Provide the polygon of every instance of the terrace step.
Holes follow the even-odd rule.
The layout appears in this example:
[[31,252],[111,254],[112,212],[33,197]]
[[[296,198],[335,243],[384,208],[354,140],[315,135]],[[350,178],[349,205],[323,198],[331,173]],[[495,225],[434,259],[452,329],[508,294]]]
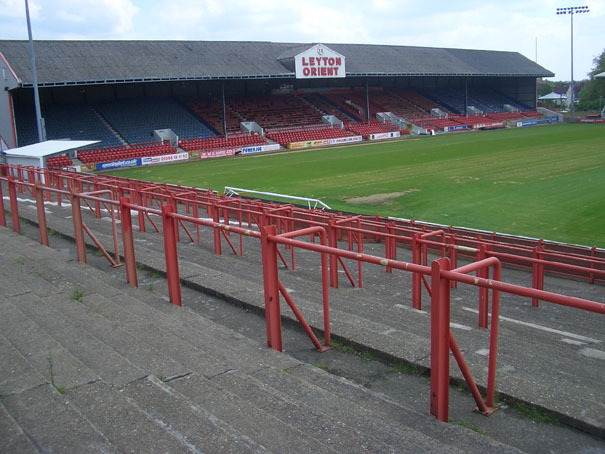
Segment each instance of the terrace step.
[[[3,284],[27,275],[26,281],[35,291],[18,288],[19,292],[3,290],[0,319],[3,379],[0,418],[3,423],[2,447],[23,446],[23,452],[77,452],[83,448],[89,451],[126,452],[134,449],[149,452],[369,452],[460,452],[445,440],[423,433],[421,424],[411,429],[381,416],[380,398],[362,397],[365,390],[349,382],[326,379],[336,389],[328,391],[307,378],[301,370],[308,367],[287,355],[276,352],[186,308],[176,308],[153,293],[116,284],[111,276],[69,260],[65,255],[45,247],[32,245],[27,239],[0,228],[0,237],[10,260],[1,262]],[[433,425],[443,425],[417,412],[414,416]],[[73,289],[82,288],[84,295],[74,300]],[[53,373],[49,369],[47,351],[52,351]],[[415,412],[402,406],[397,409],[411,416]],[[451,431],[465,431],[452,425]],[[509,448],[494,445],[504,452]]]

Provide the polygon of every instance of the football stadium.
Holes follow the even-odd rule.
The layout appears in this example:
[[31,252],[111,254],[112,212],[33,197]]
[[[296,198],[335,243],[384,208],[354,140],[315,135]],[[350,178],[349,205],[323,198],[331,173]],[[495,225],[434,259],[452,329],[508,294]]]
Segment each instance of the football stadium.
[[560,113],[537,106],[536,80],[554,74],[516,52],[360,44],[180,41],[36,41],[36,76],[32,71],[28,41],[0,40],[3,91],[0,100],[1,161],[0,166],[0,233],[2,237],[0,342],[4,357],[0,385],[1,450],[9,452],[371,452],[560,452],[602,450],[604,431],[602,385],[605,300],[605,233],[603,124],[565,124]]

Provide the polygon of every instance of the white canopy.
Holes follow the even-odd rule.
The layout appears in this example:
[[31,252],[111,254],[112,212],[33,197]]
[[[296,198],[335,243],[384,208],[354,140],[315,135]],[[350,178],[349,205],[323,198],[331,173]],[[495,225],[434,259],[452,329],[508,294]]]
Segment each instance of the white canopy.
[[22,147],[4,150],[7,157],[16,157],[39,158],[53,155],[58,153],[65,152],[84,147],[101,142],[99,141],[81,141],[59,140],[49,140],[47,141],[38,143]]
[[554,100],[567,99],[567,96],[563,94],[560,94],[553,92],[550,93],[545,95],[538,98],[540,100]]

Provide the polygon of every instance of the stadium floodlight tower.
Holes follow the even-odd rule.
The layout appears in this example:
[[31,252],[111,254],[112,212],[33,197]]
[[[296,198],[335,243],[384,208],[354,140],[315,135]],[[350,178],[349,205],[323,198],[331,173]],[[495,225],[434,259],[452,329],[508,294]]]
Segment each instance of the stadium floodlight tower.
[[556,8],[556,15],[563,15],[567,14],[570,15],[571,29],[571,94],[570,98],[571,112],[571,116],[573,122],[574,120],[575,109],[574,105],[575,101],[574,87],[573,64],[573,18],[575,14],[588,13],[589,11],[588,6],[575,6],[571,7]]
[[25,0],[26,17],[28,30],[29,43],[30,49],[31,67],[33,80],[34,98],[39,142],[43,142],[46,141],[46,131],[43,117],[42,116],[39,96],[38,83],[35,59],[35,55],[30,18],[28,2],[29,1]]

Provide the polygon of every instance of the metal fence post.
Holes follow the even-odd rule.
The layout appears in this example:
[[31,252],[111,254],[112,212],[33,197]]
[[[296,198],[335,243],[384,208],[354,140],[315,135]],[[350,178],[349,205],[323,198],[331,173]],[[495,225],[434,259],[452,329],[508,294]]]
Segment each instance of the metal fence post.
[[44,195],[42,185],[40,181],[37,181],[34,188],[36,202],[40,239],[41,244],[45,246],[49,246],[49,243],[47,227],[44,204]]
[[[216,255],[222,255],[221,244],[221,234],[219,228],[214,227],[214,247]],[[218,202],[213,201],[211,207],[213,222],[219,225],[220,221]]]
[[84,237],[83,225],[79,196],[75,188],[72,187],[71,194],[72,217],[74,226],[74,234],[77,252],[78,261],[82,263],[87,263],[86,256],[86,249]]
[[[478,326],[482,328],[488,328],[488,307],[489,303],[488,298],[488,288],[479,287],[479,309]],[[482,243],[478,245],[477,254],[477,261],[481,261],[487,257],[487,246]],[[489,279],[489,270],[486,268],[479,268],[476,273],[477,277],[482,278]]]
[[[6,217],[5,212],[3,194],[1,181],[0,184],[0,226],[5,227],[6,227]],[[2,170],[4,171],[4,169],[2,166]]]
[[122,234],[124,250],[124,262],[127,276],[127,280],[130,285],[134,287],[138,287],[136,264],[133,237],[131,213],[129,205],[130,203],[130,199],[126,197],[120,197],[120,208],[121,218]]
[[177,247],[176,234],[176,224],[175,219],[172,215],[177,211],[173,205],[166,205],[162,207],[162,214],[165,258],[167,281],[170,300],[174,305],[181,306],[181,293],[179,271]]
[[[421,290],[421,275],[416,272],[412,272],[412,300],[413,308],[421,311],[421,301],[422,297]],[[412,236],[411,249],[412,247],[412,263],[419,265],[421,264],[421,246],[419,241],[421,235],[418,233],[414,233]]]
[[[338,288],[338,260],[336,256],[331,254],[329,257],[329,262],[330,284],[332,288]],[[336,233],[336,223],[333,215],[331,213],[328,223],[328,245],[334,248],[338,248],[337,238]]]
[[19,218],[17,197],[16,190],[17,192],[16,184],[13,176],[8,176],[8,186],[10,202],[12,220],[13,230],[16,233],[20,233],[20,222]]
[[432,262],[431,267],[431,360],[430,411],[441,422],[448,422],[449,402],[449,362],[450,340],[450,283],[448,279],[441,278],[440,274],[441,270],[450,270],[449,258],[442,258]]
[[277,261],[277,244],[269,240],[267,236],[276,234],[276,229],[274,225],[267,225],[261,231],[261,242],[263,273],[267,338],[268,346],[278,351],[282,352],[282,341],[279,288]]

